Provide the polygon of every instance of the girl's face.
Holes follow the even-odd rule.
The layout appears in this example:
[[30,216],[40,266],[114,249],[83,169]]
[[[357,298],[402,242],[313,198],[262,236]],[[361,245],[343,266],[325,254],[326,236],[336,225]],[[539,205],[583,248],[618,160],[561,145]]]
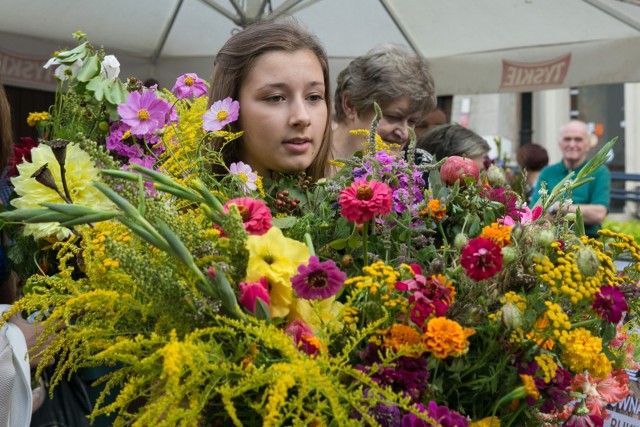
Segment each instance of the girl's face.
[[309,50],[301,50],[293,52],[275,51],[264,53],[257,59],[240,87],[239,100],[240,105],[239,124],[244,133],[240,159],[249,165],[262,176],[269,176],[271,171],[286,173],[302,172],[308,168],[317,155],[322,144],[328,117],[328,108],[325,99],[325,81],[320,63],[313,52]]

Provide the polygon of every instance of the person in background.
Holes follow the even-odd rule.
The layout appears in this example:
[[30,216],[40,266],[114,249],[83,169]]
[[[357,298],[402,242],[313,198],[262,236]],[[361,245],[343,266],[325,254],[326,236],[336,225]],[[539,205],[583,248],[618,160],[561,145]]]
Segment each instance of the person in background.
[[416,145],[418,149],[423,149],[432,155],[438,161],[446,157],[455,156],[465,157],[475,161],[481,171],[485,166],[485,161],[490,150],[490,147],[486,140],[474,132],[457,124],[447,124],[435,127],[426,133],[422,134],[418,139]]
[[420,137],[423,134],[427,132],[437,126],[448,124],[449,122],[445,113],[442,109],[438,107],[434,110],[424,116],[422,120],[415,126],[415,131],[416,137]]
[[[221,152],[226,166],[239,161],[249,164],[255,172],[268,179],[279,173],[287,174],[304,172],[315,181],[326,175],[331,147],[331,97],[328,59],[324,49],[316,38],[291,18],[256,23],[233,35],[220,50],[215,58],[208,106],[227,97],[240,102],[239,119],[230,124],[232,132],[244,131],[243,135],[231,144],[225,144],[219,137],[214,143],[214,147]],[[214,172],[225,173],[225,169],[214,166]]]
[[[571,120],[560,129],[559,145],[562,155],[562,160],[557,163],[543,168],[539,176],[531,201],[532,206],[536,204],[541,196],[539,192],[544,182],[549,192],[572,171],[577,173],[587,164],[587,155],[590,148],[590,133],[586,123],[576,120]],[[565,208],[569,212],[575,213],[578,206],[583,216],[586,236],[597,238],[597,233],[608,212],[610,197],[610,172],[604,164],[592,174],[593,180],[573,190],[571,196],[571,205]],[[555,204],[546,212],[551,216],[555,214],[559,208],[559,204]]]
[[522,172],[526,178],[523,183],[523,192],[527,199],[527,200],[531,200],[532,193],[542,169],[548,165],[549,161],[547,150],[539,144],[532,143],[528,143],[521,146],[516,153],[516,160]]
[[364,129],[369,130],[375,114],[374,103],[378,103],[382,111],[382,117],[377,128],[378,134],[385,143],[403,146],[409,142],[409,128],[413,129],[420,120],[436,107],[435,85],[426,63],[422,58],[395,45],[381,45],[354,60],[339,74],[334,99],[335,108],[334,133],[334,159],[345,159],[351,157],[354,153],[363,149],[363,143],[367,140],[361,135],[351,135],[350,130]]

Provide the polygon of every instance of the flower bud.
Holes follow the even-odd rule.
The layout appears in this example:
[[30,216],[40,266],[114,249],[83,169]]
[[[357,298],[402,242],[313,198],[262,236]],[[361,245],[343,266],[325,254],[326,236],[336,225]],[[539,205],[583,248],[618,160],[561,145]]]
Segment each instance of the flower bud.
[[354,259],[352,255],[348,254],[347,254],[343,256],[341,260],[341,266],[344,270],[345,269],[352,267],[354,263]]
[[511,264],[513,262],[517,259],[519,254],[517,249],[511,246],[506,246],[500,249],[503,256],[502,262],[505,265]]
[[575,257],[576,263],[581,274],[586,277],[590,277],[596,274],[600,265],[600,261],[594,249],[589,247],[583,247],[576,252]]
[[504,326],[508,329],[516,329],[522,327],[523,321],[523,315],[519,308],[512,302],[509,302],[502,306],[502,321]]
[[551,245],[555,240],[555,236],[552,230],[548,229],[544,229],[537,232],[536,237],[536,241],[539,245],[543,247],[547,247]]
[[458,249],[460,250],[465,247],[468,243],[469,239],[467,235],[463,233],[458,233],[454,238],[454,246]]
[[493,164],[488,167],[486,174],[489,184],[493,187],[501,187],[505,185],[506,179],[503,169],[496,165]]
[[576,214],[570,212],[565,215],[565,219],[572,222],[575,222],[576,218]]

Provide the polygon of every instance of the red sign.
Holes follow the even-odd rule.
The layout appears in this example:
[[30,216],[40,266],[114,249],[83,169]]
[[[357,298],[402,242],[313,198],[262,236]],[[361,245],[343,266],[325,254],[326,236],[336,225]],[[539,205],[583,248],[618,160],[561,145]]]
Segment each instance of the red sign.
[[20,55],[9,51],[0,50],[0,80],[5,83],[9,83],[39,87],[50,87],[55,89],[56,83],[52,69],[44,69],[43,66],[49,58],[37,58]]
[[502,75],[500,89],[526,88],[537,88],[562,85],[564,81],[571,62],[571,53],[561,57],[542,62],[519,62],[503,60]]

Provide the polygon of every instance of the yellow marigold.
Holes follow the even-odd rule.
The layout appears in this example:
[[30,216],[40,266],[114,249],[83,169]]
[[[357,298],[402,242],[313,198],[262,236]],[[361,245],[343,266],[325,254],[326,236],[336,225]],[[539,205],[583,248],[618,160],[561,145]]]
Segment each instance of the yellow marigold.
[[528,396],[530,396],[537,400],[538,399],[540,394],[535,384],[533,377],[529,375],[525,375],[521,374],[520,377],[523,382],[524,388]]
[[[55,183],[60,191],[63,189],[59,165],[50,147],[45,144],[41,144],[31,150],[32,162],[24,162],[17,166],[19,176],[10,179],[18,196],[10,202],[15,208],[30,209],[42,208],[42,203],[66,203],[56,191],[43,185],[30,176],[46,164],[54,179]],[[110,210],[113,206],[109,199],[93,185],[93,181],[99,181],[99,169],[95,167],[89,155],[76,144],[72,143],[67,146],[66,157],[66,177],[71,199],[74,204],[93,208],[97,210]],[[55,235],[58,240],[62,240],[71,235],[71,230],[55,222],[34,224],[25,224],[24,234],[32,235],[37,239]]]
[[559,340],[564,348],[561,358],[562,363],[573,372],[582,372],[586,370],[594,377],[605,378],[610,372],[612,368],[611,362],[607,358],[602,352],[602,339],[594,336],[586,328],[578,328],[567,332],[565,330]]
[[464,328],[455,321],[441,317],[436,317],[428,321],[423,337],[423,342],[427,350],[432,353],[434,357],[443,359],[449,356],[457,356],[461,355],[467,350],[469,343],[467,338],[476,332],[472,329]]
[[469,427],[500,427],[500,420],[499,418],[494,416],[495,417],[490,417],[484,418],[478,421],[474,421],[469,423]]
[[49,119],[49,113],[47,112],[30,112],[27,118],[27,122],[28,126],[33,127],[37,125],[39,121],[44,121]]
[[446,213],[446,204],[442,203],[439,199],[430,199],[426,207],[420,212],[420,216],[427,218],[431,218],[437,220],[442,220]]
[[[415,329],[407,325],[399,324],[393,324],[388,330],[384,340],[385,347],[392,348],[397,350],[406,347],[414,347],[421,344],[421,336]],[[417,357],[421,354],[414,354]]]
[[492,240],[501,247],[509,246],[511,243],[511,235],[510,235],[512,228],[509,226],[501,225],[497,223],[493,223],[490,225],[484,227],[480,237],[486,238]]

